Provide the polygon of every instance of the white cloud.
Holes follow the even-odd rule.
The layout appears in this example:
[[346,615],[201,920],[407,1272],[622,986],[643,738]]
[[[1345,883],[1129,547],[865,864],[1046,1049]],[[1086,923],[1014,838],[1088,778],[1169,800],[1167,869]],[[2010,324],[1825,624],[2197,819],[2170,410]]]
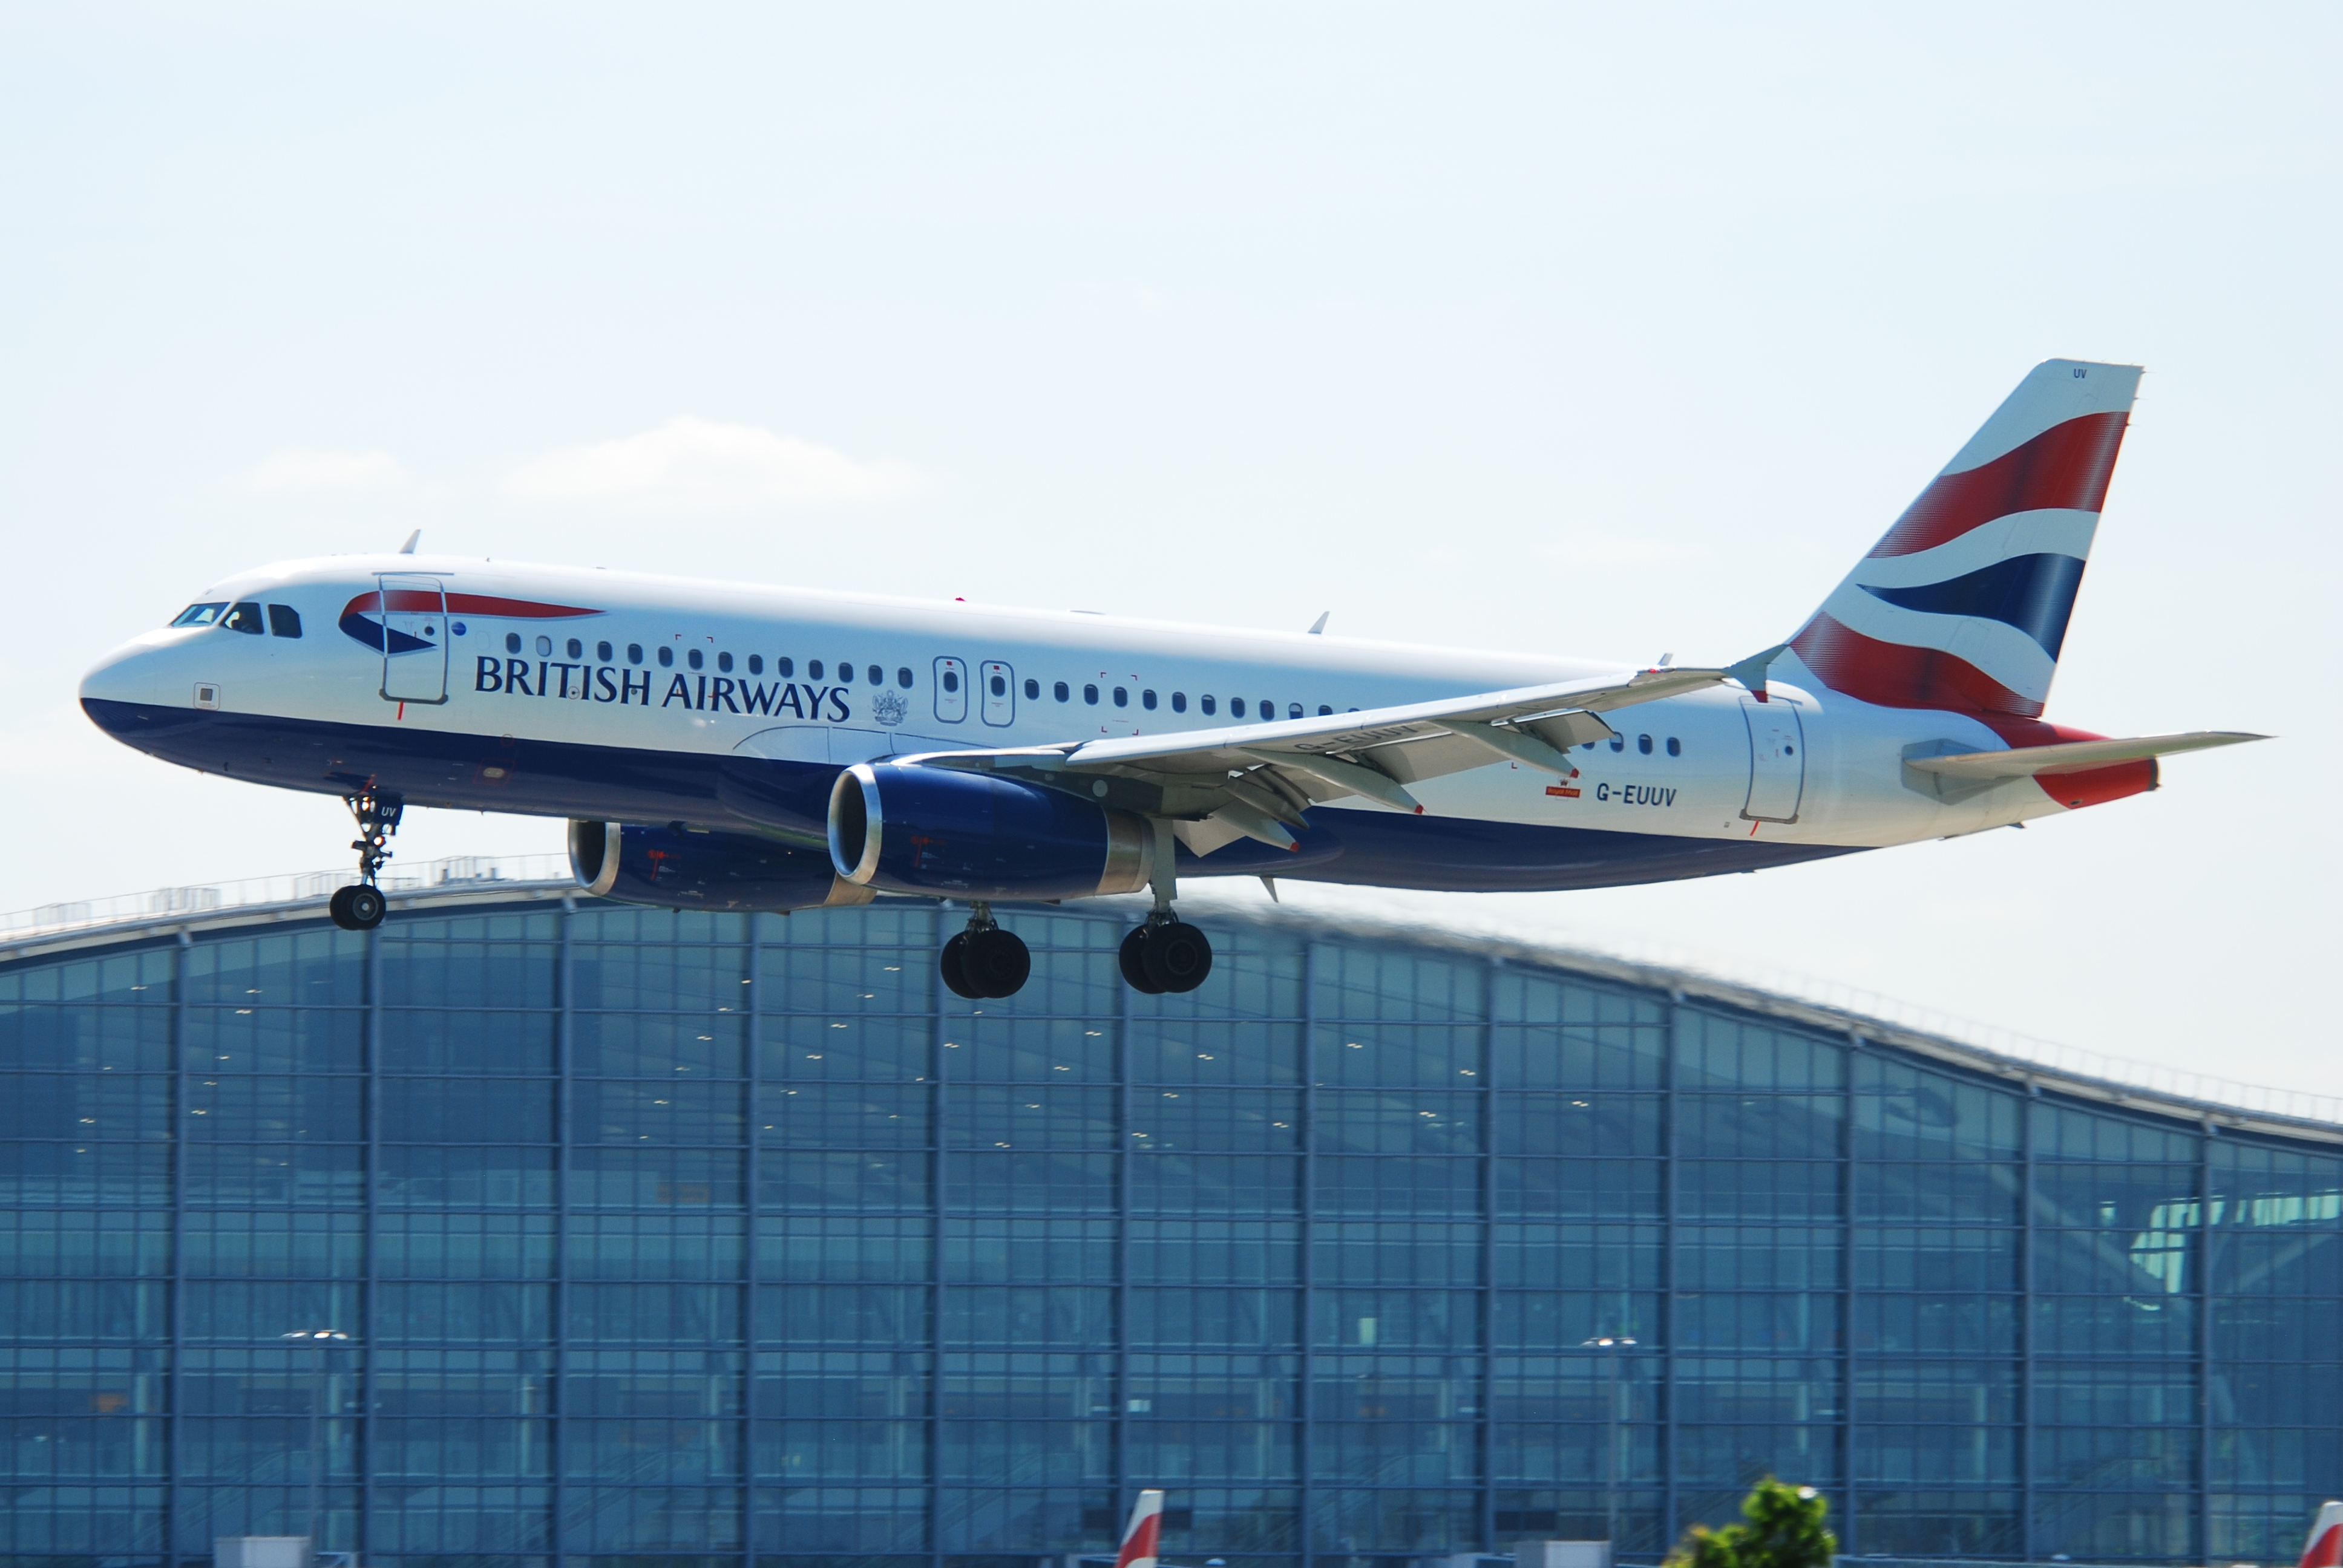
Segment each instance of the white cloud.
[[286,447],[267,457],[244,475],[245,487],[255,492],[288,495],[349,494],[400,488],[408,483],[409,475],[391,455],[383,451],[338,451]]
[[1592,568],[1633,568],[1679,565],[1706,558],[1706,548],[1654,538],[1621,536],[1593,530],[1581,530],[1539,547],[1537,553],[1544,559],[1565,566]]
[[549,451],[518,466],[502,482],[506,493],[525,498],[558,502],[642,504],[706,509],[854,504],[890,500],[919,488],[921,476],[904,464],[860,462],[830,447],[761,428],[678,416],[654,429],[635,436]]

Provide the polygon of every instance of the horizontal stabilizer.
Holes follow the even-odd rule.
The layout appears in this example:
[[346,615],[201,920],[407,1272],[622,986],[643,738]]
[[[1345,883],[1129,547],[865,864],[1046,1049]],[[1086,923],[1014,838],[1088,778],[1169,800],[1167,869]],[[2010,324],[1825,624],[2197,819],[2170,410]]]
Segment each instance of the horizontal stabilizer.
[[1962,779],[2001,779],[2080,771],[2120,763],[2268,739],[2265,736],[2238,732],[2194,732],[2157,737],[2072,741],[2038,746],[1928,757],[1906,757],[1906,766],[1919,771]]

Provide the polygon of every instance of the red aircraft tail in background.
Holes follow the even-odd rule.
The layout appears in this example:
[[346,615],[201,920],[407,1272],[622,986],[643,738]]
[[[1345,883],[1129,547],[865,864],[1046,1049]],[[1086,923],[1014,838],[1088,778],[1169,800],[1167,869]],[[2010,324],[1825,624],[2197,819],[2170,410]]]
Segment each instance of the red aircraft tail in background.
[[1161,1523],[1164,1493],[1160,1490],[1141,1490],[1135,1502],[1121,1542],[1115,1568],[1157,1568]]

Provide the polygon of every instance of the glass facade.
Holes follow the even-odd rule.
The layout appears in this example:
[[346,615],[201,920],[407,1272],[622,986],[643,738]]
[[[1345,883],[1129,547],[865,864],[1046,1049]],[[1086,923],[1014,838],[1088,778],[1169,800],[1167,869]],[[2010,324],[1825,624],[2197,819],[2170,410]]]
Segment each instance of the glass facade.
[[[319,922],[121,938],[0,965],[0,1392],[7,1443],[0,1558],[141,1567],[206,1559],[216,1535],[303,1533],[317,1411],[323,1547],[436,1568],[656,1559],[662,1568],[980,1568],[1107,1548],[1137,1487],[1168,1489],[1166,1553],[1251,1568],[1424,1557],[1606,1532],[1645,1558],[1769,1473],[1825,1488],[1848,1553],[2181,1562],[2290,1556],[2317,1502],[2343,1489],[2343,1147],[2094,1102],[1849,1031],[1787,1003],[1608,968],[1278,919],[1204,918],[1220,956],[1202,990],[1146,998],[1118,980],[1119,916],[1016,912],[1035,975],[1013,1000],[964,1003],[937,985],[933,952],[960,917],[918,904],[755,918],[506,898],[343,934]],[[319,1351],[278,1337],[323,1327],[351,1340]]]

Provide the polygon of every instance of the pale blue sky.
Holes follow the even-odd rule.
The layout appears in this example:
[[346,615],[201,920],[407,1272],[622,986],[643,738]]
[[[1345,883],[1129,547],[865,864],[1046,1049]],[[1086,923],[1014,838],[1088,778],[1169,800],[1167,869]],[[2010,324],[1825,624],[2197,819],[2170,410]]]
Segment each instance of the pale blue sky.
[[[414,525],[447,550],[1299,628],[1329,608],[1338,632],[1632,658],[1736,658],[1789,632],[2033,362],[2057,354],[2149,367],[2048,716],[2112,734],[2231,727],[2282,733],[2280,742],[2171,762],[2163,792],[2035,828],[1715,883],[1453,903],[1535,934],[1788,966],[2120,1056],[2343,1093],[2333,1010],[2339,763],[2328,670],[2336,580],[2339,15],[2332,6],[1851,8],[1213,6],[135,6],[0,9],[0,506],[24,598],[0,629],[0,906],[340,863],[348,832],[338,806],[195,778],[105,742],[71,704],[85,665],[226,572],[277,557],[392,546]],[[408,855],[555,846],[551,824],[424,814],[401,841]]]

